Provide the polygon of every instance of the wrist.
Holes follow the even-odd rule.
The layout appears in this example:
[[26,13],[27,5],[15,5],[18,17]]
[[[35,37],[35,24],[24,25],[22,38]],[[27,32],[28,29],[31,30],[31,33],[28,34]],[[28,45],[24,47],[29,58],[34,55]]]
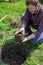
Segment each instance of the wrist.
[[29,40],[29,36],[28,35],[27,40]]
[[23,25],[20,30],[23,30],[24,32],[25,29]]

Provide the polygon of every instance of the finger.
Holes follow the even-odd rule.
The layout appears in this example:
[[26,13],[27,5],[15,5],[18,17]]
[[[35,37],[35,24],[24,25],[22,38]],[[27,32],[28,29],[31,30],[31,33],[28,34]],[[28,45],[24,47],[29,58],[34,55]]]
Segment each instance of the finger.
[[15,34],[20,33],[18,31],[13,35],[17,35]]
[[25,40],[21,41],[24,42],[25,42]]

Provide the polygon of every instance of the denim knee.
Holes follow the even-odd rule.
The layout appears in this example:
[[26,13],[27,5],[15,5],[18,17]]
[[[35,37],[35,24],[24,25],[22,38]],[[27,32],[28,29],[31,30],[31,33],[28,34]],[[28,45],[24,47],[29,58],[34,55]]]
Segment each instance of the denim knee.
[[36,38],[31,40],[32,43],[34,44],[38,44],[42,42],[43,42],[43,32],[42,32],[39,37]]

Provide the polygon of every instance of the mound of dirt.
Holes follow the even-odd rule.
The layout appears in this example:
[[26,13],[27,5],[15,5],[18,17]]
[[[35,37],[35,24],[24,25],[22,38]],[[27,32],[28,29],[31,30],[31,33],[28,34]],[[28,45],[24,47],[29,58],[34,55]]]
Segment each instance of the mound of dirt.
[[18,42],[22,42],[24,40],[24,36],[21,32],[15,35],[15,41]]
[[20,23],[21,20],[20,19],[12,18],[11,18],[10,22],[10,26],[14,27],[15,25],[18,29],[18,27],[21,27],[21,21]]
[[17,44],[13,45],[5,45],[1,50],[1,58],[2,62],[7,63],[11,65],[22,65],[20,64],[24,63],[25,59],[26,61],[27,56],[24,46],[20,45],[15,45]]

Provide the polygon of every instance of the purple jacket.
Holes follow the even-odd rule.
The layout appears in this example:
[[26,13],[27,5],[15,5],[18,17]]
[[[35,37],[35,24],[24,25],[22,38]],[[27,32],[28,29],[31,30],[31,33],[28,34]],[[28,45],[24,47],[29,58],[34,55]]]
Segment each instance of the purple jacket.
[[40,33],[43,32],[43,6],[39,6],[39,8],[35,14],[33,16],[29,11],[27,7],[23,20],[23,22],[26,26],[27,22],[29,22],[29,20],[30,18],[33,22],[33,27],[34,25],[37,29],[37,31],[32,33],[36,34],[35,35],[35,37],[41,36],[40,35]]

